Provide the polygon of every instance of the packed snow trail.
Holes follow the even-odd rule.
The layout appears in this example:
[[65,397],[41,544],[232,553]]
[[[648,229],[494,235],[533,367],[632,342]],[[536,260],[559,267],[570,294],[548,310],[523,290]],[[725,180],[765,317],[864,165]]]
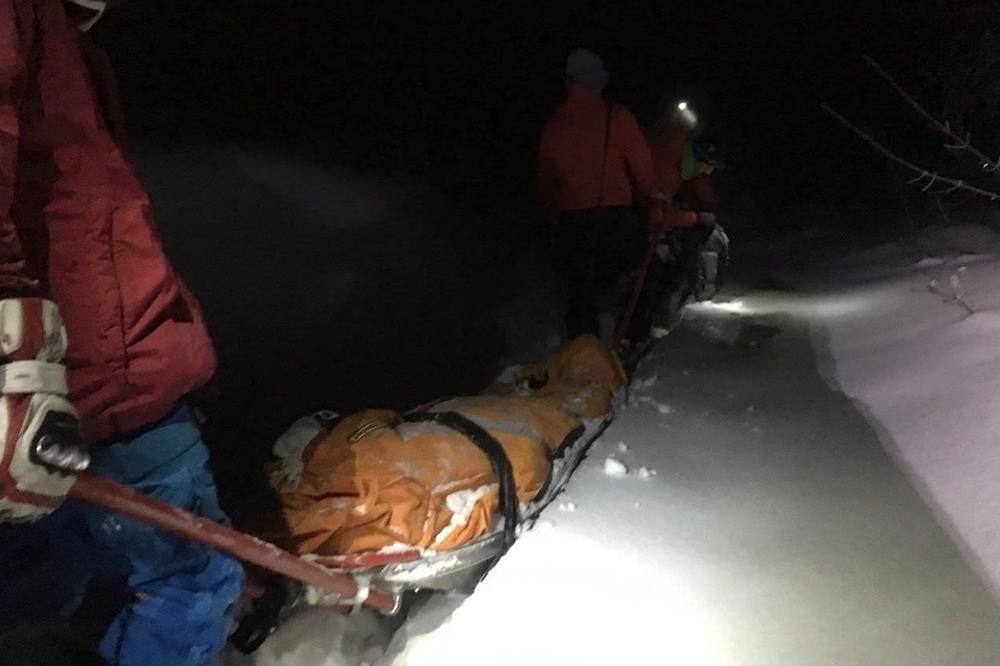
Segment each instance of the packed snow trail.
[[655,349],[636,372],[627,406],[593,449],[564,492],[497,565],[471,597],[434,596],[414,609],[400,629],[365,615],[347,618],[309,609],[280,628],[253,660],[219,661],[227,666],[266,666],[563,664],[848,665],[984,665],[1000,663],[1000,613],[986,586],[1000,581],[996,436],[1000,424],[1000,384],[994,347],[1000,332],[1000,240],[986,227],[972,225],[925,231],[811,275],[806,292],[753,291],[724,302],[689,307],[686,321]]
[[[836,268],[837,275],[816,275],[827,286],[827,301],[843,300],[849,305],[838,317],[827,317],[817,329],[822,346],[830,350],[824,373],[859,405],[879,431],[882,442],[913,479],[993,589],[1000,596],[1000,454],[997,435],[1000,431],[1000,356],[996,353],[1000,332],[1000,238],[988,227],[977,223],[930,228],[908,238],[873,249]],[[871,266],[881,267],[874,275]]]
[[549,508],[536,528],[521,538],[446,624],[420,640],[390,651],[385,662],[402,665],[579,664],[897,665],[938,664],[979,666],[1000,663],[1000,610],[905,475],[884,450],[875,431],[845,396],[830,389],[821,376],[806,324],[800,317],[782,313],[781,296],[770,296],[771,314],[763,318],[739,312],[740,306],[702,306],[640,366],[628,407],[606,432],[571,481],[561,504]]

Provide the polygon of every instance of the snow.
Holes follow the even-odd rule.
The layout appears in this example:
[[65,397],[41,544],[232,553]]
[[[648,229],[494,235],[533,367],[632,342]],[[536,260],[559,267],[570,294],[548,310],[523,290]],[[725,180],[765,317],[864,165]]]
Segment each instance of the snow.
[[416,550],[416,547],[410,544],[401,542],[397,542],[383,547],[377,551],[380,554],[392,554],[407,553]]
[[637,407],[644,405],[650,406],[662,415],[669,415],[673,413],[674,409],[670,405],[659,402],[649,395],[641,395],[639,392],[649,387],[643,384],[638,387],[633,386],[632,391],[632,397],[630,401],[630,406]]
[[[837,268],[841,275],[796,293],[749,291],[732,301],[691,307],[683,322],[638,369],[629,409],[619,414],[567,487],[582,508],[566,512],[548,529],[527,531],[448,621],[401,654],[392,664],[448,666],[517,663],[730,665],[893,664],[1000,664],[1000,608],[911,480],[887,453],[882,409],[889,410],[910,434],[953,430],[947,447],[930,447],[950,477],[972,477],[986,499],[1000,456],[987,456],[986,443],[995,432],[986,412],[996,412],[1000,359],[988,346],[1000,331],[1000,318],[987,311],[974,315],[926,289],[938,270],[957,272],[963,254],[977,257],[960,278],[963,295],[981,309],[985,293],[1000,293],[1000,267],[994,267],[978,230],[975,239],[945,233],[946,247],[924,240],[945,262],[914,268],[915,260],[889,267],[884,250]],[[880,401],[856,405],[837,389],[854,383]],[[999,506],[986,500],[975,511],[985,528]],[[979,468],[972,471],[960,460],[968,449]],[[951,287],[949,272],[939,281]]]
[[927,257],[922,259],[915,264],[914,265],[915,268],[923,268],[934,267],[939,266],[944,263],[943,259],[936,257]]
[[291,488],[297,487],[301,481],[304,464],[302,456],[308,444],[321,433],[325,431],[323,427],[313,416],[301,418],[294,422],[278,439],[272,448],[273,455],[279,462],[278,469],[272,474],[272,482]]
[[[394,666],[465,664],[595,664],[664,663],[648,660],[651,655],[667,653],[677,656],[679,664],[709,663],[715,652],[712,629],[703,612],[689,612],[690,591],[683,579],[635,558],[624,560],[614,546],[605,546],[579,534],[567,534],[558,527],[543,531],[532,531],[520,539],[507,556],[519,560],[518,554],[544,553],[548,556],[533,567],[517,567],[517,571],[503,568],[503,561],[468,600],[454,612],[449,621],[390,663]],[[623,582],[618,576],[611,585],[593,577],[596,570],[613,573],[629,566],[637,575]],[[500,587],[511,584],[513,575],[517,575],[516,594],[503,594]],[[628,625],[616,621],[616,617],[628,616]]]
[[524,369],[524,365],[510,365],[499,374],[496,380],[499,383],[509,385],[514,385],[519,381]]
[[393,637],[385,652],[380,664],[390,666],[405,666],[407,652],[422,649],[422,644],[442,625],[447,622],[455,611],[466,599],[468,595],[452,594],[436,594],[427,598],[422,604],[411,612],[405,624]]
[[351,616],[345,616],[320,608],[303,608],[287,619],[276,633],[269,638],[259,650],[249,656],[244,656],[232,651],[225,651],[216,662],[216,666],[358,666],[364,664],[374,666],[381,658],[392,636],[390,631],[374,613],[366,610]]
[[444,573],[459,564],[459,559],[454,556],[450,556],[427,562],[421,561],[414,564],[401,564],[395,566],[395,570],[391,577],[394,582],[400,582],[417,581],[421,580]]
[[658,412],[663,415],[668,415],[673,413],[673,408],[668,405],[662,404],[655,404],[655,407]]
[[632,380],[631,389],[634,392],[642,392],[647,391],[655,387],[659,379],[658,375],[654,374],[645,378],[636,377]]
[[656,470],[651,469],[644,466],[639,468],[636,472],[636,477],[643,481],[649,480],[656,475]]
[[452,515],[449,523],[437,534],[432,546],[437,545],[446,540],[455,529],[465,526],[474,508],[479,501],[495,484],[487,484],[477,488],[453,492],[446,497],[446,504]]
[[[997,341],[1000,337],[1000,239],[985,226],[964,225],[942,230],[935,229],[916,240],[926,246],[929,238],[945,244],[934,255],[912,263],[907,242],[879,247],[882,273],[891,272],[892,278],[871,279],[861,267],[850,277],[887,305],[888,311],[861,309],[842,317],[816,319],[817,334],[826,338],[831,354],[828,370],[831,381],[856,400],[884,435],[885,443],[913,477],[988,579],[995,592],[1000,590],[1000,496],[996,481],[1000,474],[997,437],[1000,432],[1000,358],[997,354]],[[948,258],[943,255],[950,248],[955,255]]]
[[613,457],[607,457],[604,462],[604,473],[608,476],[614,478],[625,478],[628,474],[629,470],[625,463]]
[[[794,292],[747,290],[717,302],[688,307],[683,320],[638,367],[629,405],[594,444],[560,498],[524,533],[468,598],[435,595],[411,613],[377,662],[381,666],[490,666],[494,664],[662,664],[684,666],[804,666],[813,664],[911,666],[919,664],[978,666],[1000,663],[1000,610],[990,589],[1000,583],[1000,455],[996,455],[1000,421],[1000,241],[985,227],[968,225],[927,231],[915,237],[860,253],[824,272],[815,273]],[[266,647],[295,657],[263,663],[304,666],[362,662],[354,645],[352,662],[338,662],[306,647],[336,644],[335,630],[354,636],[354,626],[307,618],[280,629]],[[366,649],[373,653],[387,644],[381,624]],[[293,656],[289,634],[304,642]]]

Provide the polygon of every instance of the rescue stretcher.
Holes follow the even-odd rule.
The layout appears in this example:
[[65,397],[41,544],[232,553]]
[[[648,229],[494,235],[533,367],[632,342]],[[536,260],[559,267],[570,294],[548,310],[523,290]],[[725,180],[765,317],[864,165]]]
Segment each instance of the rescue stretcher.
[[[489,489],[496,485],[496,506],[481,502],[490,494],[473,495],[479,509],[479,531],[469,532],[467,524],[442,542],[440,520],[427,520],[434,530],[379,546],[377,530],[354,544],[333,538],[312,542],[316,530],[299,531],[300,539],[278,545],[216,523],[164,503],[109,480],[81,473],[68,495],[234,556],[267,575],[249,579],[244,592],[253,605],[229,640],[245,653],[255,651],[293,609],[302,604],[323,606],[339,612],[349,612],[365,605],[385,615],[394,615],[404,608],[409,594],[424,591],[470,591],[514,542],[561,492],[588,449],[612,419],[623,399],[628,377],[618,356],[590,335],[570,342],[546,364],[513,368],[479,398],[443,400],[395,417],[356,415],[356,427],[346,439],[354,443],[371,434],[419,424],[450,430],[452,440],[473,443],[488,460]],[[562,429],[555,446],[552,437],[535,437],[547,442],[545,483],[517,483],[507,440],[495,433],[497,423],[489,418],[490,394],[502,407],[505,394],[515,412],[525,406],[517,399],[545,392],[552,375],[569,386],[558,387],[546,408],[558,405],[575,427]],[[630,300],[619,318],[612,344],[618,353],[663,231],[656,234],[638,271]],[[306,418],[312,432],[309,437],[290,448],[294,454],[315,453],[317,445],[336,434],[340,419],[335,414],[322,412]],[[313,511],[317,516],[358,509],[349,503],[343,507]],[[629,367],[633,367],[645,348],[624,354]],[[329,530],[333,536],[341,528],[359,528],[342,521]],[[294,524],[298,509],[292,501],[289,516]],[[508,432],[507,437],[524,438],[525,432]],[[436,531],[439,537],[429,544],[426,536]],[[344,447],[325,447],[342,452]]]
[[[399,415],[380,409],[340,418],[324,411],[297,423],[275,446],[299,477],[291,484],[288,464],[272,471],[290,533],[276,545],[170,506],[110,481],[81,473],[70,495],[223,551],[274,575],[246,584],[251,608],[230,640],[245,653],[255,650],[295,607],[304,604],[324,606],[346,613],[365,604],[388,616],[400,612],[413,591],[470,591],[561,491],[591,445],[609,423],[622,400],[627,379],[617,357],[592,336],[572,341],[545,364],[513,368],[480,396],[442,400]],[[422,477],[418,459],[403,460],[411,475],[385,474],[382,453],[403,451],[401,458],[430,451],[430,483],[435,482],[441,450],[452,451],[455,459],[444,467],[456,474],[468,506],[460,510],[444,501],[454,496],[426,487],[422,503],[410,501]],[[381,507],[375,518],[365,517],[365,508]]]
[[553,460],[553,474],[544,492],[529,503],[519,507],[511,535],[506,529],[506,516],[500,518],[490,531],[457,548],[442,551],[409,549],[381,552],[374,551],[352,555],[338,556],[315,556],[308,559],[334,571],[365,581],[371,585],[396,595],[410,591],[429,590],[444,591],[471,590],[492,565],[523,532],[532,526],[540,514],[560,493],[592,443],[611,421],[613,411],[602,417],[588,421],[583,432]]
[[400,607],[411,591],[470,591],[494,563],[560,492],[591,444],[611,420],[628,381],[617,357],[594,337],[586,335],[567,344],[544,363],[510,368],[480,395],[442,399],[402,414],[386,410],[367,410],[344,417],[325,411],[299,420],[275,443],[270,479],[282,512],[284,534],[274,536],[275,541],[330,571],[353,579],[362,593],[351,599],[321,593],[314,587],[290,591],[285,587],[272,592],[274,599],[257,603],[256,617],[245,622],[236,641],[249,650],[280,621],[279,615],[291,604],[357,605],[371,588],[390,594]]
[[[320,412],[297,422],[274,448],[287,459],[301,457],[298,473],[304,472],[318,451],[342,452],[373,434],[375,439],[390,432],[406,443],[406,428],[449,430],[449,439],[489,461],[486,469],[480,459],[477,478],[488,476],[489,493],[471,493],[478,509],[478,528],[470,532],[468,522],[442,540],[445,512],[427,516],[422,530],[399,530],[397,511],[389,510],[389,524],[373,529],[355,518],[370,507],[365,495],[373,480],[362,475],[355,492],[343,486],[328,488],[329,494],[296,496],[297,484],[288,484],[288,467],[271,477],[279,495],[290,490],[292,499],[283,505],[293,539],[273,538],[278,545],[183,511],[106,479],[80,474],[69,495],[232,555],[265,576],[250,577],[244,591],[251,604],[229,641],[245,653],[257,649],[296,607],[307,604],[347,613],[366,605],[387,616],[400,613],[411,594],[423,591],[471,591],[501,556],[560,493],[589,448],[611,420],[623,400],[627,377],[619,357],[592,336],[573,340],[545,364],[512,368],[481,396],[442,400],[397,416],[382,409],[359,413],[344,420],[331,412]],[[611,342],[618,352],[661,237],[657,233],[639,268],[631,295]],[[546,444],[545,477],[518,474],[517,441],[526,437]],[[541,436],[535,431],[552,429],[525,412],[525,401],[542,394],[540,410],[556,421],[555,436]],[[495,411],[509,409],[525,421],[521,430],[495,418]],[[338,477],[337,467],[319,466],[314,478]],[[631,368],[647,347],[622,354]],[[332,515],[340,515],[328,527],[316,526]],[[397,528],[388,542],[385,527]],[[496,485],[496,504],[488,502]]]

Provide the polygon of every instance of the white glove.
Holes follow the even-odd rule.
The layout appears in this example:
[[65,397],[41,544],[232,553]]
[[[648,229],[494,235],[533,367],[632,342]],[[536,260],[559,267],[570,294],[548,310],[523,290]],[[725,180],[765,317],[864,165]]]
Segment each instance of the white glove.
[[90,460],[83,447],[77,412],[66,399],[67,385],[65,368],[61,363],[67,344],[66,332],[56,303],[40,298],[9,298],[0,300],[0,413],[0,511],[0,522],[24,522],[43,517],[61,504],[74,481],[74,474],[85,470]]

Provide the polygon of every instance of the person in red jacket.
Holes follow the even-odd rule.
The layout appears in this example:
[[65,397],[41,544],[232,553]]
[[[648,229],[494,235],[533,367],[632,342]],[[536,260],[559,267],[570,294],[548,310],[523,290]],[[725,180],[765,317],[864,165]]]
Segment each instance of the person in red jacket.
[[655,204],[667,200],[658,184],[649,148],[633,114],[628,109],[607,103],[601,93],[609,79],[600,57],[584,49],[576,49],[568,55],[566,70],[568,93],[542,132],[539,159],[538,188],[543,208],[549,217],[557,221],[557,239],[562,267],[567,274],[570,294],[566,317],[566,336],[599,332],[597,292],[638,260],[645,235],[630,210],[636,193],[645,202]]
[[716,220],[716,210],[720,203],[712,178],[718,159],[715,143],[696,132],[697,117],[686,101],[669,104],[649,133],[649,142],[659,184],[671,196],[671,207],[651,217],[651,228],[660,237],[656,259],[651,266],[627,333],[627,343],[643,348],[651,336],[656,337],[668,330],[662,326],[670,322],[689,295],[701,301],[711,298],[716,292],[720,268],[728,258],[728,239]]
[[[677,214],[666,217],[668,233],[673,236],[674,244],[687,259],[682,259],[681,263],[689,263],[697,254],[708,249],[717,253],[722,249],[717,246],[721,239],[716,231],[718,226],[717,213],[721,202],[713,181],[713,174],[719,162],[718,152],[715,143],[704,135],[684,132],[684,141],[659,142],[655,136],[651,141],[657,165],[658,174],[670,193],[674,210],[679,213],[688,212],[693,214]],[[708,285],[705,293],[714,292],[714,285]],[[715,270],[711,269],[711,282],[715,282]]]
[[712,175],[718,160],[714,143],[703,136],[696,134],[697,118],[686,100],[669,105],[649,133],[649,144],[659,184],[671,198],[675,206],[689,210],[712,210],[721,203],[712,181]]
[[88,71],[79,28],[88,28],[109,3],[93,0],[11,0],[0,4],[0,426],[0,578],[0,630],[49,623],[73,609],[89,579],[126,580],[133,600],[111,625],[99,648],[109,664],[207,665],[224,642],[230,610],[242,586],[242,569],[236,562],[202,546],[179,541],[147,527],[64,498],[89,449],[90,470],[217,521],[224,522],[199,429],[183,398],[212,377],[216,358],[198,305],[166,259],[150,211],[150,202],[127,159],[97,93],[114,90]]
[[671,197],[679,191],[682,182],[680,169],[684,146],[698,120],[686,101],[677,103],[670,103],[652,126],[648,139],[659,183]]

